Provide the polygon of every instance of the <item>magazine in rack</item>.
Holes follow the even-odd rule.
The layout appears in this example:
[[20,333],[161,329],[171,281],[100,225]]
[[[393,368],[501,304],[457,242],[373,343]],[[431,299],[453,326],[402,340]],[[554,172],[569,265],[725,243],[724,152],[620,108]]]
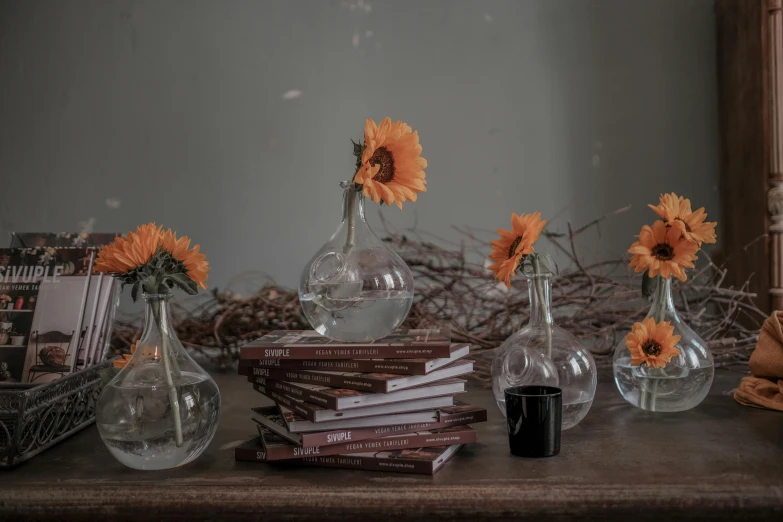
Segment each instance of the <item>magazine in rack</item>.
[[[119,293],[113,278],[107,275],[94,273],[93,266],[99,246],[72,247],[36,246],[32,247],[0,249],[0,385],[14,383],[27,383],[40,384],[54,380],[102,361],[109,343],[113,314]],[[47,238],[48,234],[15,234],[12,243],[19,244],[18,237],[35,238]],[[101,234],[100,241],[113,238],[114,234]],[[57,238],[63,234],[52,234]]]

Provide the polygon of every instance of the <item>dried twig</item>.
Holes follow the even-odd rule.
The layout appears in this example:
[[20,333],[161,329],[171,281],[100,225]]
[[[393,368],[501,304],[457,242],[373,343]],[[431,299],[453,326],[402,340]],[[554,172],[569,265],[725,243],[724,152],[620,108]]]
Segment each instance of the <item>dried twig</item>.
[[[489,250],[487,233],[466,227],[456,228],[463,238],[460,242],[445,241],[424,232],[408,230],[403,234],[392,231],[382,222],[387,236],[384,240],[403,257],[413,273],[416,283],[416,296],[405,326],[416,327],[449,325],[454,341],[470,343],[477,361],[476,379],[489,380],[488,364],[494,349],[529,319],[529,301],[524,278],[517,277],[510,292],[500,285],[482,263]],[[639,289],[640,276],[621,270],[628,260],[621,258],[587,263],[578,253],[577,243],[581,237],[596,229],[603,220],[625,211],[627,206],[575,229],[568,225],[568,233],[545,232],[544,236],[571,264],[552,280],[552,308],[556,323],[583,341],[594,355],[599,365],[611,365],[613,352],[633,323],[646,315],[649,305],[642,300]],[[194,311],[177,310],[177,328],[180,339],[194,352],[225,367],[237,359],[240,345],[273,329],[303,329],[309,327],[301,312],[296,292],[269,282],[251,297],[241,296],[228,292],[214,292],[209,300]],[[738,289],[724,287],[725,269],[717,266],[704,254],[705,266],[692,272],[687,283],[674,285],[679,311],[683,320],[708,341],[718,366],[744,369],[766,315],[755,304],[747,283]],[[115,346],[122,351],[138,334],[138,322],[125,320],[115,329]]]

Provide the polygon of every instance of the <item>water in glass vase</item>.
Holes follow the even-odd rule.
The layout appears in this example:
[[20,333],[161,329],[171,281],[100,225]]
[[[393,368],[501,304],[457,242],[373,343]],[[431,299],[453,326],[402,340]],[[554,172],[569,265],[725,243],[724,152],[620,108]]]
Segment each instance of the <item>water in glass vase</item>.
[[100,416],[97,425],[104,443],[115,458],[126,466],[136,469],[155,470],[172,468],[189,462],[200,454],[209,443],[214,433],[213,427],[217,421],[220,400],[214,381],[206,376],[185,372],[174,383],[179,405],[183,443],[177,447],[168,389],[164,386],[147,386],[142,380],[120,386],[116,383],[109,383],[105,389],[109,414]]
[[323,245],[303,269],[299,287],[299,299],[304,315],[314,330],[330,339],[343,342],[366,342],[378,340],[390,334],[402,324],[411,308],[414,292],[413,277],[405,262],[373,233],[365,219],[363,194],[351,183],[343,183],[343,218],[336,231],[327,243]]
[[714,373],[713,365],[694,368],[667,368],[666,370],[653,368],[643,368],[639,366],[631,366],[629,357],[621,357],[614,362],[614,374],[616,384],[620,392],[627,401],[633,405],[650,411],[661,412],[676,412],[690,409],[701,403],[709,391]]
[[508,338],[496,351],[491,368],[494,395],[501,413],[506,414],[504,390],[510,387],[524,385],[554,386],[562,390],[562,429],[567,430],[577,425],[587,414],[592,404],[597,383],[596,366],[591,354],[574,336],[554,323],[551,312],[551,273],[528,275],[530,311],[530,321],[525,327]]
[[615,383],[623,398],[632,405],[648,411],[661,412],[676,412],[688,410],[700,404],[708,394],[714,375],[714,360],[707,343],[681,319],[674,305],[671,279],[656,277],[653,281],[655,292],[650,310],[647,316],[659,324],[665,321],[672,329],[672,335],[679,337],[676,346],[677,354],[672,356],[662,367],[651,366],[644,362],[631,366],[631,355],[626,339],[622,339],[615,349],[613,368]]
[[394,326],[401,324],[409,312],[413,299],[413,292],[380,290],[364,292],[352,297],[330,297],[324,294],[308,293],[300,298],[301,305],[313,328],[322,335],[350,342],[358,342],[379,339],[391,333]]
[[220,393],[214,380],[189,356],[175,334],[168,305],[169,294],[145,294],[146,305],[145,326],[140,340],[135,343],[130,360],[122,364],[122,368],[104,388],[96,407],[96,422],[101,438],[111,454],[124,465],[139,470],[157,470],[173,468],[194,460],[205,450],[217,430],[220,408]]

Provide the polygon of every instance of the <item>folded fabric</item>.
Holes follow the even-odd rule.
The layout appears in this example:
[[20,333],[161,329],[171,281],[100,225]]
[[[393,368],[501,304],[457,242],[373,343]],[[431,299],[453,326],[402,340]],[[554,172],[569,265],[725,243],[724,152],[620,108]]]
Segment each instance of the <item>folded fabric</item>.
[[769,409],[783,411],[783,324],[783,311],[774,311],[765,321],[762,327],[757,344],[751,356],[749,364],[751,375],[742,379],[739,386],[734,392],[734,399],[743,405]]

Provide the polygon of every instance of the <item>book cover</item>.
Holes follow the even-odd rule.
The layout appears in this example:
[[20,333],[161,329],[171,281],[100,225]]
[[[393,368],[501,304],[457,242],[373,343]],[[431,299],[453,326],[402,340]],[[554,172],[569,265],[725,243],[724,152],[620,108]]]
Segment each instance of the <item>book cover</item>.
[[331,340],[313,331],[301,330],[273,331],[260,338],[245,345],[240,348],[240,359],[256,360],[263,359],[305,359],[309,360],[332,359],[402,359],[419,358],[432,359],[449,357],[451,352],[450,331],[438,329],[401,329],[378,341],[362,343],[347,343]]
[[[376,405],[340,411],[326,408],[282,395],[267,383],[256,382],[253,386],[255,390],[276,402],[285,406],[298,413],[308,420],[317,423],[327,422],[336,420],[375,416],[380,415],[424,410],[453,405],[453,396],[430,397],[389,404]],[[276,386],[291,388],[278,381],[268,381]],[[257,378],[259,382],[263,378]]]
[[315,423],[307,419],[280,403],[276,403],[290,433],[324,432],[334,430],[345,430],[363,428],[377,428],[391,426],[432,422],[443,422],[445,426],[467,423],[467,419],[479,418],[468,422],[470,423],[486,421],[486,410],[476,411],[477,407],[458,401],[451,405],[420,411],[387,414],[368,417],[353,418],[319,423]]
[[382,404],[386,404],[400,402],[428,397],[434,397],[446,395],[454,395],[465,391],[465,381],[460,379],[447,379],[421,386],[389,393],[375,393],[299,383],[268,380],[263,377],[252,377],[248,380],[253,383],[259,382],[289,398],[300,400],[334,410],[344,410]]
[[472,443],[476,443],[476,432],[471,426],[456,426],[434,430],[426,430],[412,433],[367,439],[360,441],[349,441],[327,446],[302,447],[294,444],[275,433],[262,424],[257,423],[258,430],[266,453],[266,460],[286,460],[310,457],[381,451],[387,451]]
[[262,359],[258,360],[244,359],[239,361],[239,375],[259,375],[255,372],[260,368],[276,368],[288,370],[311,370],[374,373],[386,373],[402,375],[425,375],[432,371],[443,367],[468,355],[470,351],[470,344],[451,344],[449,357],[430,359],[356,359],[349,360],[341,359],[308,360],[304,359]]
[[[442,468],[462,446],[458,445],[437,447],[374,452],[329,456],[316,456],[293,460],[278,461],[287,465],[296,464],[319,467],[398,472],[432,475]],[[235,460],[250,462],[268,462],[261,438],[257,437],[239,445],[235,449]]]
[[[263,425],[283,438],[301,447],[328,446],[345,442],[353,442],[393,435],[399,435],[421,431],[436,430],[452,426],[459,426],[487,421],[487,413],[486,409],[470,405],[460,404],[442,409],[438,420],[428,422],[401,424],[386,426],[375,426],[363,428],[330,430],[326,431],[297,433],[291,432],[279,408],[275,406],[253,408],[254,421]],[[456,414],[450,414],[442,410],[463,407],[462,411]]]
[[[330,387],[366,391],[385,394],[431,383],[471,373],[473,369],[473,360],[461,360],[422,376],[411,376],[382,373],[307,371],[287,370],[271,368],[260,369],[254,374],[265,379],[295,383],[316,384]],[[250,377],[251,382],[254,377]]]
[[85,365],[87,354],[101,352],[99,343],[108,343],[106,312],[113,304],[110,298],[116,288],[113,279],[102,274],[94,274],[91,269],[97,248],[66,248],[40,247],[0,249],[0,302],[3,306],[0,312],[0,366],[0,382],[42,383],[57,379]]

